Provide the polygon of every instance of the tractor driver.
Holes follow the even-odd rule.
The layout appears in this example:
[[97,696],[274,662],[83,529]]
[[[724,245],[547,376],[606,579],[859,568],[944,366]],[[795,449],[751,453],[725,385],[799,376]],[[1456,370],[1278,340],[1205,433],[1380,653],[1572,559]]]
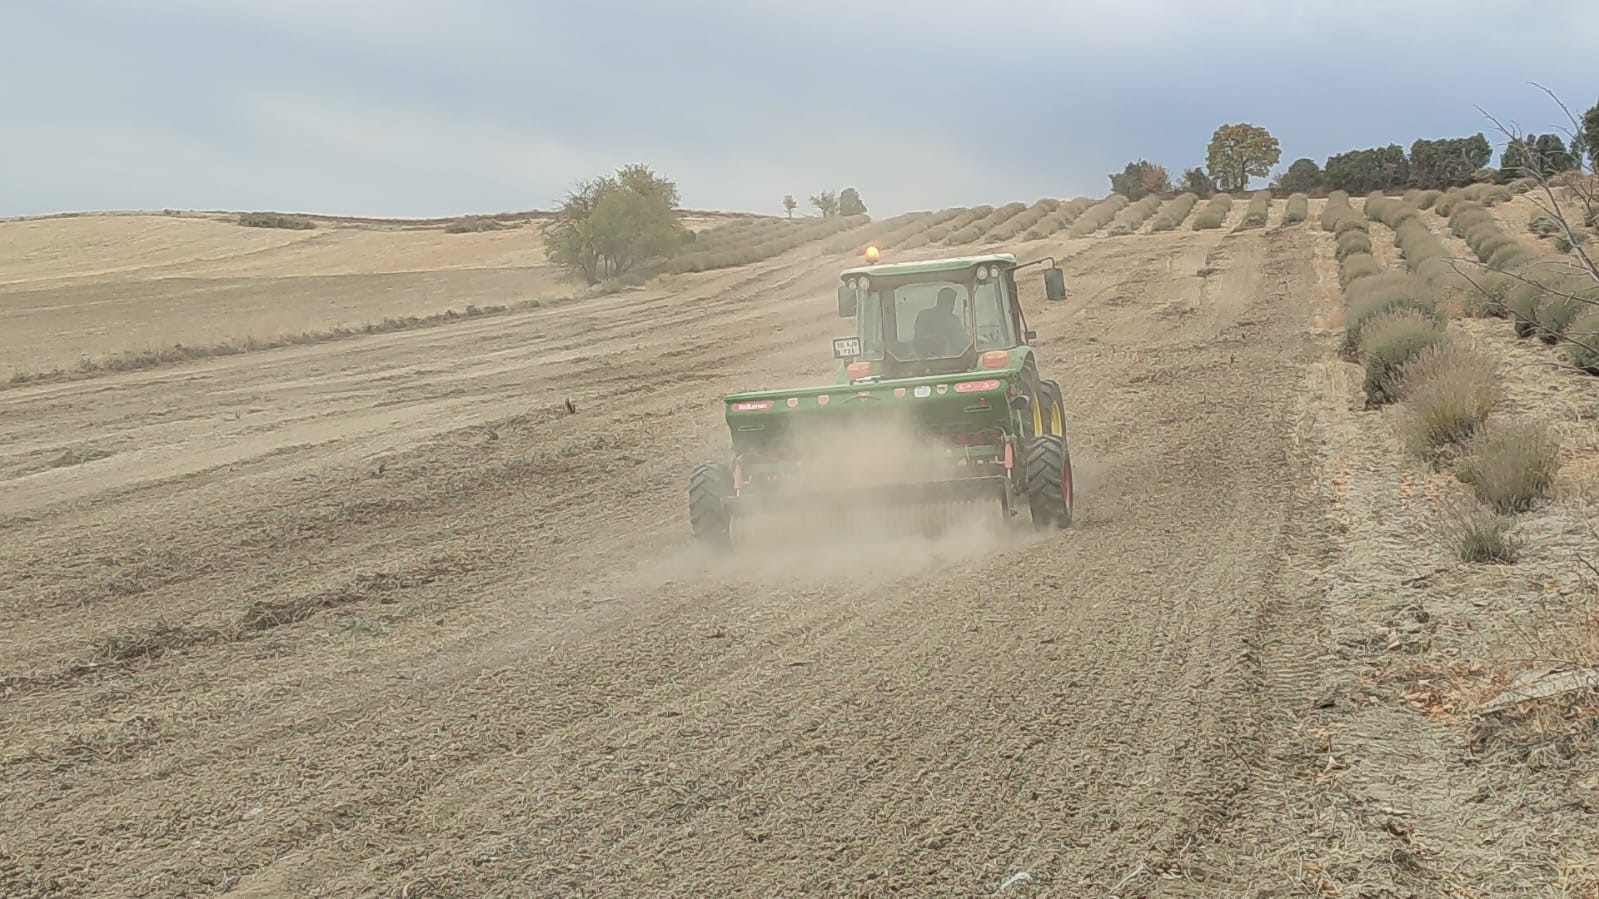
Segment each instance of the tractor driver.
[[940,346],[938,352],[953,353],[964,347],[970,339],[965,325],[953,311],[957,295],[953,287],[944,287],[938,291],[935,305],[918,313],[915,322],[915,341],[918,346]]

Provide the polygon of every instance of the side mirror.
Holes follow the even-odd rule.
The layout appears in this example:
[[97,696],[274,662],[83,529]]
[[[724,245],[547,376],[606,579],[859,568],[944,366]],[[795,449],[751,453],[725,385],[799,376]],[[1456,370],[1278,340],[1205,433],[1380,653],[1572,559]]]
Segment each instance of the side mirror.
[[1057,266],[1044,270],[1044,281],[1047,301],[1060,301],[1066,299],[1067,293],[1063,270]]
[[852,317],[857,314],[858,300],[857,291],[847,286],[840,285],[837,290],[839,317]]

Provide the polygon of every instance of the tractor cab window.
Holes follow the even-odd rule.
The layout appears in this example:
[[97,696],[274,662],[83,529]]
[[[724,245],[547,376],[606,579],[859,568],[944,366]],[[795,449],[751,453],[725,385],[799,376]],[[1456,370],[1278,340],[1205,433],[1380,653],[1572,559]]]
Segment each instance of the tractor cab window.
[[891,300],[892,308],[884,318],[885,329],[892,329],[888,342],[889,351],[897,359],[908,361],[953,358],[961,355],[972,345],[972,297],[966,284],[952,281],[927,281],[900,285],[894,289]]
[[976,348],[980,351],[989,349],[1014,347],[1016,343],[1013,325],[1002,284],[995,279],[976,283],[974,298]]

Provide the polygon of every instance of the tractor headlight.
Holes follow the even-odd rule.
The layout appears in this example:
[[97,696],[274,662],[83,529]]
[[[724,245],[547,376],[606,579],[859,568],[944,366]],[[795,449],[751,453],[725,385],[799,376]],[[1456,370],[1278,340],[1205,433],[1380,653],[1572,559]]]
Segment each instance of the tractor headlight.
[[976,271],[976,276],[979,281],[987,281],[989,274],[989,269],[986,267],[979,267]]

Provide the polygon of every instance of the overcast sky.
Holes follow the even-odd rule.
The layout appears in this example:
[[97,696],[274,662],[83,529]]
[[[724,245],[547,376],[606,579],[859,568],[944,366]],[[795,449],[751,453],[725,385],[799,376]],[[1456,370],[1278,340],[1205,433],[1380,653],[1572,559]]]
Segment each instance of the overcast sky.
[[1267,127],[1282,142],[1283,163],[1359,147],[1486,131],[1475,103],[1540,132],[1561,123],[1558,111],[1529,81],[1555,88],[1579,113],[1599,99],[1599,0],[1217,0],[1147,0],[863,3],[856,0],[769,2],[573,0],[9,0],[0,55],[0,216],[101,209],[257,209],[410,217],[549,207],[576,181],[637,160],[678,181],[684,206],[781,213],[780,198],[855,185],[874,213],[1107,192],[1107,173],[1140,156],[1179,170],[1202,162],[1210,132],[1222,122],[1249,121]]

